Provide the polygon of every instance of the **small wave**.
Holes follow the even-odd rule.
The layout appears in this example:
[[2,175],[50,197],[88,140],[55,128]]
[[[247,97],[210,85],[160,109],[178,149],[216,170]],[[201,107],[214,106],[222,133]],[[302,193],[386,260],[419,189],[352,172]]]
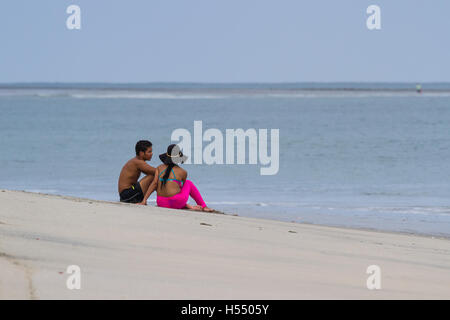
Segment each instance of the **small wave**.
[[266,207],[271,205],[272,204],[260,202],[256,202],[238,201],[211,201],[207,202],[212,205],[232,205],[253,206]]
[[[435,93],[431,92],[421,94],[420,96],[414,92],[378,92],[314,92],[292,93],[269,93],[265,92],[241,93],[235,93],[231,92],[222,94],[206,94],[178,93],[168,93],[160,92],[150,93],[146,92],[139,93],[137,92],[123,93],[118,92],[108,93],[101,92],[97,93],[73,93],[68,95],[73,98],[80,99],[183,99],[216,99],[239,98],[287,98],[291,99],[314,98],[350,98],[387,97],[419,97],[423,96],[430,97],[450,97],[450,93]],[[46,96],[62,97],[67,95],[61,94],[48,95]]]
[[252,204],[256,205],[256,203],[242,202],[224,201],[219,201],[213,202],[215,201],[209,201],[208,203],[212,205],[247,205]]
[[257,206],[265,207],[269,206],[269,204],[263,203],[257,203]]
[[215,99],[238,98],[288,98],[292,99],[315,98],[342,98],[391,97],[450,97],[450,91],[436,90],[425,91],[419,94],[412,90],[370,90],[360,89],[356,90],[324,89],[318,90],[310,89],[288,90],[282,89],[278,90],[260,89],[199,89],[195,90],[166,88],[164,89],[116,89],[106,88],[102,89],[76,88],[0,88],[0,96],[32,96],[42,98],[50,98],[67,97],[77,99]]
[[297,202],[251,202],[241,201],[243,202],[235,201],[218,201],[216,202],[208,202],[212,205],[222,205],[227,206],[227,205],[251,207],[263,207],[288,208],[300,211],[310,210],[328,212],[332,211],[336,213],[344,212],[376,213],[408,214],[419,215],[450,216],[450,207],[446,206],[344,206],[334,206],[326,205],[308,204]]
[[225,98],[224,96],[214,95],[180,95],[174,94],[154,93],[148,94],[150,93],[122,93],[100,94],[86,94],[70,94],[70,97],[78,99],[184,99],[221,99]]
[[26,189],[23,191],[35,193],[50,194],[56,194],[60,191],[59,190],[51,189]]
[[43,98],[48,98],[65,97],[70,97],[70,94],[60,93],[36,93],[34,94],[29,94],[32,96]]
[[4,90],[0,89],[0,96],[5,97],[12,96],[23,97],[52,98],[63,98],[86,99],[222,99],[227,98],[227,95],[211,93],[171,92],[157,91],[150,92],[146,91],[111,90],[74,90],[60,89],[50,90],[28,89]]
[[335,211],[368,212],[378,213],[385,212],[383,213],[402,214],[427,215],[450,216],[450,207],[429,207],[423,206],[407,207],[377,206],[361,207],[357,206],[353,207],[346,206],[338,207],[330,207],[310,207],[310,209]]

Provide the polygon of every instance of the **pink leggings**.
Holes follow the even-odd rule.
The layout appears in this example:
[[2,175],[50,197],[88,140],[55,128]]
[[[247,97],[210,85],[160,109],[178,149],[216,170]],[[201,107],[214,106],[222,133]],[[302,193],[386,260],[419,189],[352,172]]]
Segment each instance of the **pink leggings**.
[[181,209],[185,207],[187,203],[190,195],[196,202],[196,203],[202,207],[207,207],[200,193],[194,184],[190,180],[186,180],[179,193],[171,197],[167,197],[157,196],[157,204],[159,207],[163,207],[177,209]]

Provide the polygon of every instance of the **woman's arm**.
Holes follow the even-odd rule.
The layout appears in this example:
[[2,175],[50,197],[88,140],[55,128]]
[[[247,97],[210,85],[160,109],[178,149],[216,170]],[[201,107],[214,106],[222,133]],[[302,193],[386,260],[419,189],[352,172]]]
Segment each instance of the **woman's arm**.
[[183,171],[184,174],[182,179],[183,183],[183,185],[186,181],[188,175],[187,171],[183,169],[184,173]]
[[143,205],[147,205],[147,201],[151,194],[156,190],[158,182],[159,173],[159,169],[157,168],[155,173],[154,178],[146,193],[142,202],[138,204]]

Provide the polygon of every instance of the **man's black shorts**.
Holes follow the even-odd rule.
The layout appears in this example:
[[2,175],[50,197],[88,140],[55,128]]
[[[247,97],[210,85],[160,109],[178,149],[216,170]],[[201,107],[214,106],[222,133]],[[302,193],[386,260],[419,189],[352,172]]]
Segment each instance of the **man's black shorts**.
[[138,182],[134,184],[128,189],[123,190],[120,194],[120,200],[121,202],[132,203],[138,203],[143,201],[144,197],[140,184]]

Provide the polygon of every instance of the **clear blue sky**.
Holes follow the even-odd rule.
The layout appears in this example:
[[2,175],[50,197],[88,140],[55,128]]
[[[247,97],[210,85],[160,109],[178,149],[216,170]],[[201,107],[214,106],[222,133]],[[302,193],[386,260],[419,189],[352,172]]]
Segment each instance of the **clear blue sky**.
[[[0,0],[0,82],[223,82],[290,82],[313,81],[450,81],[450,0],[309,0],[71,0]],[[66,7],[74,3],[81,7],[82,29],[77,32],[66,29]],[[369,31],[366,26],[366,7],[374,3],[381,7],[382,31]]]

